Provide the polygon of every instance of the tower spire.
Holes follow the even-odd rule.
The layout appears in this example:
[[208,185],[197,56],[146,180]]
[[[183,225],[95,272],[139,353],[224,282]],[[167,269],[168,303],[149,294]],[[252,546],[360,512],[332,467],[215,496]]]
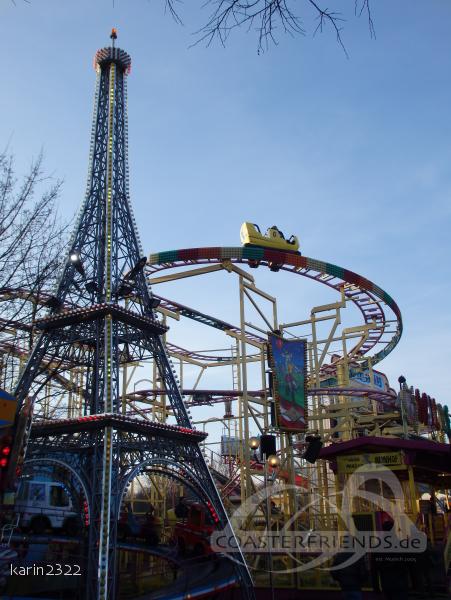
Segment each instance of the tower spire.
[[117,38],[117,29],[113,27],[111,31],[110,37],[112,41],[112,46],[114,49],[115,45],[115,41]]
[[[116,596],[117,574],[117,526],[121,507],[129,482],[146,468],[186,481],[205,504],[212,507],[219,527],[230,528],[229,521],[199,446],[205,435],[194,430],[162,338],[167,329],[155,316],[152,299],[143,271],[146,261],[141,248],[129,198],[127,138],[127,76],[130,71],[131,57],[123,50],[113,45],[118,33],[111,32],[112,46],[98,50],[94,56],[97,79],[86,196],[68,249],[62,275],[48,315],[35,323],[41,334],[19,379],[15,392],[17,403],[15,456],[20,458],[10,462],[9,478],[13,477],[29,438],[27,457],[32,464],[41,461],[66,466],[80,491],[79,504],[87,507],[89,522],[86,589],[83,599],[115,600]],[[155,363],[176,424],[156,423],[135,415],[131,418],[122,407],[123,366],[148,359]],[[49,413],[46,392],[48,379],[53,378],[71,394],[75,391],[81,402],[81,411],[75,418],[69,403],[59,400],[56,411]],[[34,407],[34,425],[25,432],[20,429],[21,417],[20,412],[25,400]],[[248,597],[252,598],[251,579],[238,550],[237,571]]]

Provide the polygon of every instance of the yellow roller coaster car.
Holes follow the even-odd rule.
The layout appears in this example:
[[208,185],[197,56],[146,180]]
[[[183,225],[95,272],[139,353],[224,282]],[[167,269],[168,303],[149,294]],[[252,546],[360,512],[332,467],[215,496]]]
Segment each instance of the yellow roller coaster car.
[[266,234],[262,234],[258,225],[247,222],[242,224],[240,232],[241,241],[244,246],[256,246],[272,248],[276,250],[295,252],[299,252],[299,242],[297,237],[293,235],[288,239],[285,238],[283,233],[275,225],[267,229]]

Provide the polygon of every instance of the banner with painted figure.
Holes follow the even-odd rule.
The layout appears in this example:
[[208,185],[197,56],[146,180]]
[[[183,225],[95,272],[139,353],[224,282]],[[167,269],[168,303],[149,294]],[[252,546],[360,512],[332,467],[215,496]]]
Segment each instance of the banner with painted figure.
[[269,363],[272,371],[277,424],[281,430],[294,433],[305,431],[307,427],[307,405],[306,382],[307,366],[306,355],[306,340],[287,340],[270,333],[269,338]]

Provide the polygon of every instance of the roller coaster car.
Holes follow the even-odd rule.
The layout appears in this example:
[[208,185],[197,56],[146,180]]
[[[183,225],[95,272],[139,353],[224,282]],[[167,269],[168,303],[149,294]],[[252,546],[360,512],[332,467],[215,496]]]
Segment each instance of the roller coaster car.
[[269,228],[268,229],[265,235],[262,234],[258,225],[247,222],[242,224],[240,232],[241,241],[244,246],[256,246],[272,248],[272,249],[299,253],[299,242],[297,237],[293,235],[288,239],[286,239],[283,233],[275,225]]

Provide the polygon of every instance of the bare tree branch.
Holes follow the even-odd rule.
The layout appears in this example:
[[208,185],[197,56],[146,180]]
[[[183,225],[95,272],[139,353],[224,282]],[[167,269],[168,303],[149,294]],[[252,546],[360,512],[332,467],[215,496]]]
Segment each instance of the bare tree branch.
[[366,13],[368,22],[368,26],[370,33],[371,37],[375,39],[376,35],[371,11],[370,0],[355,0],[355,14],[360,17],[361,17],[363,13]]
[[32,163],[26,175],[20,181],[15,175],[13,157],[5,152],[0,155],[0,356],[2,384],[8,389],[12,389],[19,367],[30,350],[34,340],[34,321],[42,315],[46,308],[44,299],[48,298],[55,285],[68,232],[68,225],[61,223],[56,210],[56,205],[61,189],[61,181],[54,181],[43,173],[43,158],[42,153]]
[[[225,45],[232,31],[243,26],[249,31],[255,31],[258,39],[258,53],[265,50],[272,44],[278,44],[278,34],[283,33],[293,36],[297,34],[306,35],[307,30],[304,26],[303,17],[296,14],[295,10],[299,11],[306,7],[312,8],[318,24],[313,30],[313,35],[324,30],[329,26],[335,34],[336,40],[348,58],[348,54],[342,37],[343,23],[347,20],[343,13],[324,6],[324,0],[205,0],[200,8],[214,7],[206,22],[197,29],[194,33],[197,39],[191,46],[203,43],[209,46],[216,40]],[[353,15],[359,17],[366,14],[371,38],[375,38],[375,29],[370,4],[371,0],[354,0]],[[180,15],[182,0],[164,0],[164,12],[169,14],[177,24],[182,25],[183,21]],[[192,5],[190,1],[190,10],[197,10]],[[10,0],[15,5],[17,1]],[[346,1],[342,0],[344,6]]]
[[[244,27],[249,31],[255,31],[258,39],[258,52],[265,50],[272,44],[277,44],[279,33],[306,35],[307,30],[304,24],[306,14],[301,17],[296,11],[308,8],[312,9],[318,23],[313,31],[314,35],[330,27],[334,32],[338,43],[348,57],[342,36],[343,24],[346,20],[343,12],[332,10],[324,6],[324,0],[267,0],[205,0],[202,8],[214,7],[206,22],[195,32],[197,38],[193,45],[204,43],[209,46],[216,40],[225,45],[232,31],[240,27]],[[370,4],[370,0],[355,0],[353,15],[359,17],[366,13],[371,37],[376,37]],[[179,11],[180,0],[165,0],[165,8],[178,23],[182,22]]]
[[175,2],[180,3],[181,0],[165,0],[165,13],[169,13],[176,23],[182,25],[182,21],[178,13],[175,9]]

